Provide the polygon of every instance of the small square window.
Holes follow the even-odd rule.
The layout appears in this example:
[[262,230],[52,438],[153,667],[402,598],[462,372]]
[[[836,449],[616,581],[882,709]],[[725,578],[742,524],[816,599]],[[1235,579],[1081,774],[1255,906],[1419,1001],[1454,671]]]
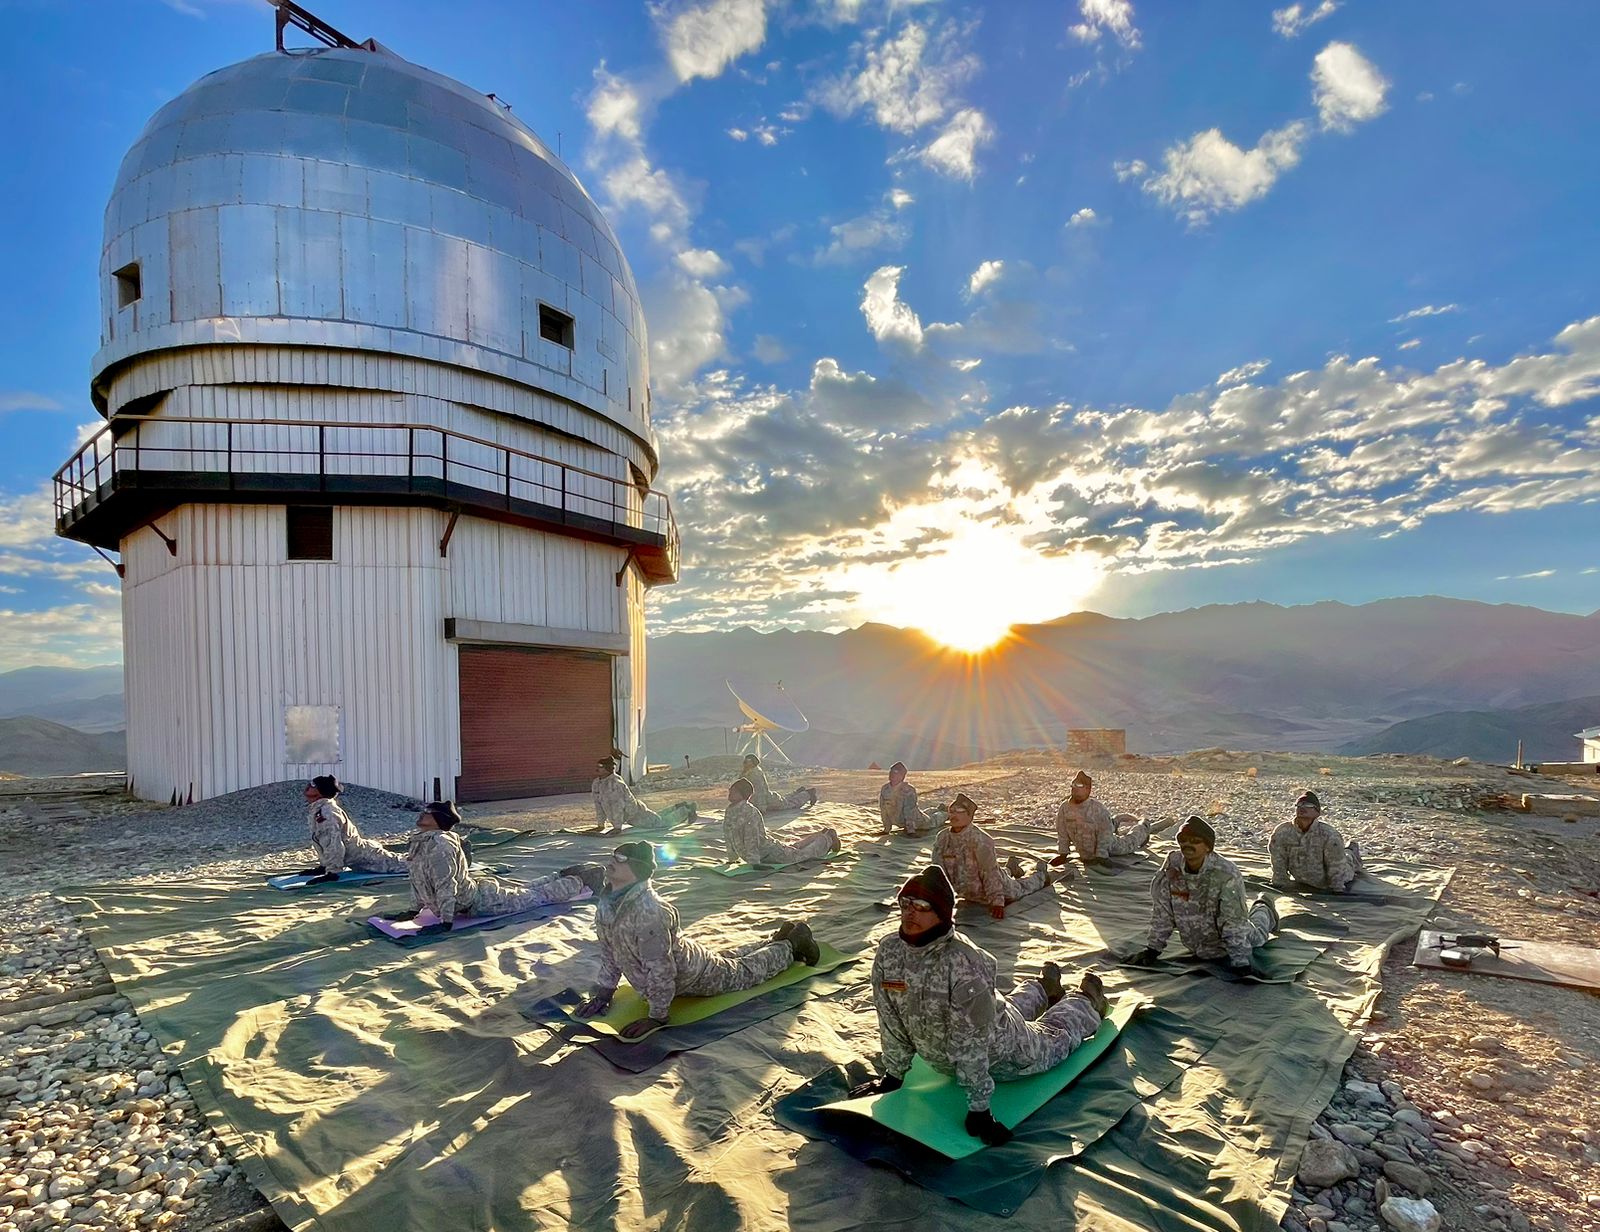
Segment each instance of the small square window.
[[118,308],[126,308],[140,299],[142,295],[142,285],[140,267],[136,261],[128,264],[113,272]]
[[341,761],[339,734],[339,707],[331,705],[312,706],[306,705],[290,705],[285,707],[285,762],[298,765],[322,765],[335,764]]
[[562,346],[570,350],[574,348],[574,320],[572,316],[541,303],[539,307],[539,320],[540,336],[545,340]]
[[286,559],[332,561],[333,555],[332,508],[324,506],[287,506],[286,511]]

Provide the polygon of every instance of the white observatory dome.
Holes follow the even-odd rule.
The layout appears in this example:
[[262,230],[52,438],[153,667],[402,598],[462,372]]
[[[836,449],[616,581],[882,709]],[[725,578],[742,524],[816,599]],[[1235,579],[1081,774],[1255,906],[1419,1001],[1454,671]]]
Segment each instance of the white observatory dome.
[[652,478],[657,459],[649,421],[646,331],[632,274],[609,225],[573,175],[535,134],[491,98],[382,50],[333,48],[261,55],[205,76],[155,115],[122,163],[106,213],[101,282],[104,307],[101,348],[94,361],[93,395],[107,415],[118,411],[117,369],[134,356],[213,343],[305,346],[398,355],[464,368],[528,386],[605,417],[633,439],[616,445]]

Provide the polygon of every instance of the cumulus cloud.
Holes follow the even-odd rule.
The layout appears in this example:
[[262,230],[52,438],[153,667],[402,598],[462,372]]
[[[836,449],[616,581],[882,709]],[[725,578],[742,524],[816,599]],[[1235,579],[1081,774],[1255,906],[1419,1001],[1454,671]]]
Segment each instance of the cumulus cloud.
[[923,346],[923,328],[919,317],[910,307],[899,299],[898,286],[905,267],[883,266],[872,273],[864,285],[861,311],[874,338],[881,343],[896,344],[915,350]]
[[1072,214],[1067,223],[1068,227],[1079,228],[1093,226],[1099,221],[1099,217],[1094,209],[1084,206]]
[[909,194],[898,194],[904,200],[896,200],[896,190],[888,195],[884,205],[867,213],[829,227],[829,242],[814,253],[813,260],[820,264],[841,264],[871,252],[897,249],[905,243],[911,230],[899,212],[910,202]]
[[728,263],[716,252],[706,249],[686,249],[676,254],[675,261],[684,271],[697,278],[708,279],[725,276],[730,270]]
[[[1198,225],[1220,212],[1236,210],[1266,194],[1280,176],[1298,164],[1309,129],[1303,121],[1297,121],[1266,133],[1248,151],[1234,144],[1213,127],[1169,148],[1163,155],[1163,171],[1140,181],[1141,188]],[[1135,160],[1117,165],[1118,178],[1131,179],[1141,177],[1148,168]]]
[[1345,42],[1331,42],[1315,58],[1312,72],[1313,96],[1323,128],[1346,133],[1357,124],[1371,120],[1386,110],[1386,96],[1390,83],[1353,45]]
[[1219,387],[1243,384],[1264,372],[1271,362],[1267,360],[1257,360],[1245,363],[1222,374],[1214,384]]
[[903,209],[914,203],[915,197],[908,191],[897,187],[890,190],[888,196],[889,203],[897,210]]
[[764,41],[766,30],[766,8],[764,0],[708,0],[704,3],[685,6],[664,6],[656,11],[663,43],[670,66],[681,83],[696,78],[716,78],[735,59],[760,47]]
[[642,134],[642,115],[644,104],[639,92],[630,82],[608,72],[603,61],[595,71],[596,86],[588,101],[586,115],[592,130],[600,137],[616,136],[628,141],[638,141]]
[[978,295],[985,288],[999,279],[1002,275],[1005,263],[1000,260],[987,260],[982,262],[969,278],[967,293],[969,297]]
[[918,152],[918,157],[927,165],[950,176],[971,181],[975,177],[976,150],[993,139],[994,130],[986,116],[977,108],[965,108],[954,115],[939,136]]
[[906,135],[939,121],[948,112],[957,91],[978,70],[977,58],[961,48],[958,27],[948,24],[936,32],[915,21],[908,21],[895,33],[879,32],[856,48],[858,62],[850,71],[823,84],[818,101],[842,118],[866,110],[882,128]]
[[1339,0],[1322,0],[1313,8],[1308,4],[1294,3],[1272,12],[1272,27],[1275,33],[1284,38],[1294,38],[1311,26],[1331,16],[1340,6]]
[[1081,42],[1094,43],[1107,34],[1127,50],[1138,50],[1141,44],[1140,31],[1133,25],[1134,9],[1130,0],[1079,0],[1080,22],[1070,27],[1069,33]]
[[1389,323],[1400,323],[1416,319],[1460,312],[1458,304],[1451,303],[1440,306],[1426,305],[1408,311],[1389,319]]

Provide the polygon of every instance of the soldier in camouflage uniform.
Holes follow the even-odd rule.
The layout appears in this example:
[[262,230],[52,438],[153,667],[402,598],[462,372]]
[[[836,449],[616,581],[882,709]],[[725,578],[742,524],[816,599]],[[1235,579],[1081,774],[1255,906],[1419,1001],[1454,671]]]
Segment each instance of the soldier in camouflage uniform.
[[748,753],[743,759],[741,776],[751,783],[753,790],[752,802],[765,816],[777,812],[799,810],[816,801],[818,793],[810,787],[799,787],[786,796],[779,796],[771,787],[758,757]]
[[748,864],[789,864],[808,859],[818,859],[840,849],[842,845],[837,830],[828,827],[787,843],[771,837],[766,829],[764,817],[751,801],[753,789],[749,781],[741,778],[734,781],[727,790],[729,803],[724,816],[725,863],[732,864],[740,860]]
[[451,832],[461,819],[452,802],[431,802],[418,817],[417,828],[410,841],[408,857],[413,908],[385,916],[393,920],[412,920],[426,908],[439,919],[418,931],[422,934],[448,931],[457,916],[496,916],[573,900],[587,889],[598,893],[604,884],[604,869],[597,863],[570,867],[553,876],[541,877],[526,885],[509,884],[487,874],[472,874],[461,839]]
[[919,807],[917,790],[906,780],[907,768],[903,762],[896,762],[890,767],[888,782],[880,789],[879,806],[882,825],[881,833],[888,834],[898,830],[908,835],[922,834],[943,824],[945,811],[942,807],[935,808],[931,815]]
[[992,838],[973,822],[975,803],[963,793],[956,796],[949,806],[947,824],[934,837],[931,860],[940,865],[962,898],[985,904],[994,918],[1003,919],[1006,905],[1047,886],[1055,878],[1042,862],[1030,873],[1025,874],[1020,860],[1014,856],[1009,859],[1007,869],[1000,868]]
[[305,787],[311,843],[317,863],[316,868],[301,870],[317,883],[335,880],[344,870],[386,873],[406,873],[408,864],[404,858],[363,837],[336,799],[343,789],[334,776],[324,775],[312,779]]
[[607,886],[598,899],[597,934],[601,950],[601,964],[594,992],[574,1011],[580,1018],[601,1014],[608,1008],[623,975],[647,1002],[648,1016],[626,1025],[620,1034],[634,1039],[665,1023],[675,995],[708,996],[751,988],[782,973],[795,962],[814,967],[820,960],[820,949],[804,921],[786,921],[768,941],[743,944],[722,955],[679,934],[677,912],[657,895],[650,881],[656,867],[654,847],[643,840],[618,846],[606,868]]
[[1171,853],[1151,884],[1153,911],[1147,946],[1125,960],[1139,966],[1155,962],[1175,928],[1185,946],[1197,957],[1207,960],[1227,959],[1233,969],[1250,970],[1254,948],[1264,944],[1278,928],[1279,917],[1269,901],[1260,897],[1246,909],[1242,874],[1232,862],[1214,852],[1215,834],[1209,824],[1199,817],[1190,817],[1178,831],[1179,851]]
[[1345,892],[1362,870],[1358,844],[1347,845],[1339,831],[1321,818],[1320,800],[1315,792],[1307,791],[1296,801],[1296,818],[1277,827],[1269,841],[1273,885],[1290,889],[1296,882],[1321,890]]
[[996,1082],[1044,1072],[1057,1065],[1098,1029],[1108,1006],[1098,976],[1087,972],[1076,990],[1066,993],[1057,964],[1046,963],[1040,980],[1025,983],[1004,997],[996,989],[996,959],[953,928],[955,891],[941,867],[934,865],[909,879],[900,889],[901,928],[879,944],[871,974],[884,1063],[884,1076],[852,1090],[854,1096],[897,1090],[917,1054],[937,1071],[954,1077],[967,1094],[966,1131],[993,1146],[1008,1141],[1012,1132],[995,1120],[989,1107]]
[[649,809],[637,798],[617,771],[615,759],[608,757],[597,760],[597,774],[590,788],[597,822],[592,833],[606,832],[609,825],[611,833],[621,834],[625,826],[652,829],[669,828],[694,817],[697,811],[691,801],[681,801],[658,812]]
[[1172,822],[1147,823],[1130,814],[1112,815],[1102,802],[1091,798],[1093,780],[1081,769],[1073,780],[1069,797],[1060,804],[1056,819],[1059,855],[1050,862],[1063,865],[1074,848],[1083,862],[1089,862],[1133,853],[1147,847],[1151,835],[1170,827]]

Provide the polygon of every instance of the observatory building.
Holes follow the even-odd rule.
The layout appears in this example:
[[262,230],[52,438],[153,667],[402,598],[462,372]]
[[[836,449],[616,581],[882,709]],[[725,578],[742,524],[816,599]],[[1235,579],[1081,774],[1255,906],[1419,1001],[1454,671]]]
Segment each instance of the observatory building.
[[[155,114],[123,162],[107,207],[100,277],[103,311],[90,391],[107,424],[55,476],[57,532],[121,556],[130,786],[144,799],[199,799],[262,783],[322,774],[414,796],[496,799],[587,788],[596,758],[620,750],[629,776],[644,769],[646,591],[677,579],[678,536],[666,496],[652,489],[659,458],[651,425],[645,325],[631,271],[606,220],[566,166],[500,102],[367,43],[358,45],[290,5],[279,5],[280,49],[206,76]],[[280,36],[287,12],[327,46],[285,52]]]

